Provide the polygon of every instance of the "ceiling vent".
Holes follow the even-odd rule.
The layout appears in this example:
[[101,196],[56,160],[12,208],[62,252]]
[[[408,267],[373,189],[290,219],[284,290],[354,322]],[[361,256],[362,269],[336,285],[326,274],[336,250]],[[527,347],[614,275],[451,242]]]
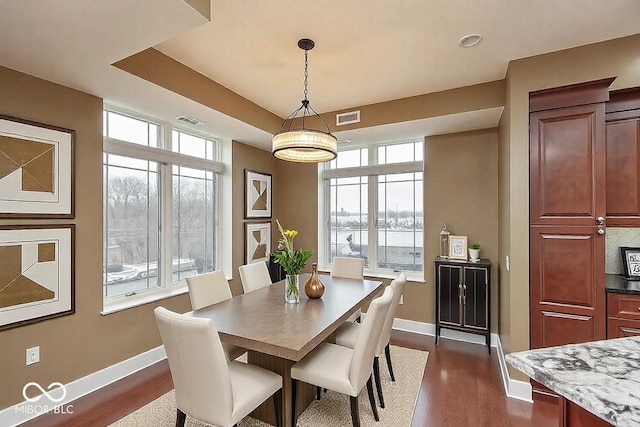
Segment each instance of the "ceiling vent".
[[196,126],[205,124],[206,123],[202,121],[192,117],[184,115],[183,115],[176,117],[176,119],[189,124],[194,125]]
[[356,123],[360,123],[360,111],[352,111],[354,112],[341,113],[336,115],[336,125],[339,126]]

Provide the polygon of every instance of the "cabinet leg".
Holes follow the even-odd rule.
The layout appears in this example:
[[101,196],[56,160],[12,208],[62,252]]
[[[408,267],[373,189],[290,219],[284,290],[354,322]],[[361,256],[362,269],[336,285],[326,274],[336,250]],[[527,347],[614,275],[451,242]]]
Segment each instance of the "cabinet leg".
[[435,344],[437,347],[438,343],[438,339],[440,334],[440,329],[436,324],[435,339]]
[[491,355],[491,340],[490,335],[489,333],[486,337],[486,343],[488,351],[488,354]]

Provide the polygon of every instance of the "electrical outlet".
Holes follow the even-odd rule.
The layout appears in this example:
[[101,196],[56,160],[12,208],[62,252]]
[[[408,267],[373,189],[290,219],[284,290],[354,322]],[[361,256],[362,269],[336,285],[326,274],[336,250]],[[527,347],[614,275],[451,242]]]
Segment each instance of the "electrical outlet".
[[510,258],[507,254],[505,257],[505,266],[507,271],[510,271]]
[[399,304],[403,304],[403,295],[401,295],[399,300]]
[[40,361],[40,351],[39,346],[35,346],[37,347],[30,348],[26,350],[26,365],[29,365],[37,363]]

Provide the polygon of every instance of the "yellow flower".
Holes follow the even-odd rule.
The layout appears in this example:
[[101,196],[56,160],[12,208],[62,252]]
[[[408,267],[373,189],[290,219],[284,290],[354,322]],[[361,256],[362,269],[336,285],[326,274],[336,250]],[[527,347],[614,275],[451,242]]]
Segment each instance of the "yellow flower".
[[285,236],[292,239],[293,238],[297,236],[298,232],[299,231],[293,230],[286,230],[285,232]]

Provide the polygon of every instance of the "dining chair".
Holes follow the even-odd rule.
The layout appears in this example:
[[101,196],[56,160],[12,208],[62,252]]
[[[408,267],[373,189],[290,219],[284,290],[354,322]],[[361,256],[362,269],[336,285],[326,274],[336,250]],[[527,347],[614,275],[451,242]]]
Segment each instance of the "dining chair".
[[272,284],[270,275],[267,266],[265,262],[259,262],[255,263],[247,264],[239,267],[239,271],[244,293],[247,293]]
[[172,312],[162,307],[157,307],[154,312],[162,340],[165,348],[174,385],[177,410],[176,427],[184,426],[187,415],[205,423],[225,427],[235,425],[270,397],[273,396],[278,427],[282,425],[282,377],[268,370],[252,365],[226,359],[215,325],[211,319],[196,318]]
[[[232,298],[232,295],[229,284],[222,270],[218,270],[213,272],[188,277],[186,278],[192,309],[197,310]],[[228,360],[234,360],[246,352],[246,349],[230,344],[222,342],[222,346]]]
[[[386,288],[391,288],[393,293],[391,304],[386,316],[383,327],[379,336],[372,338],[377,341],[375,355],[373,363],[373,370],[376,387],[381,408],[385,407],[380,377],[379,362],[379,358],[385,355],[391,380],[395,382],[395,378],[392,367],[390,348],[390,340],[393,323],[400,299],[403,293],[406,282],[406,276],[403,272]],[[354,348],[358,342],[359,336],[363,330],[363,325],[352,322],[346,322],[337,329],[336,334],[336,344],[350,348]]]
[[[364,268],[365,258],[339,257],[334,257],[330,275],[333,277],[338,277],[352,279],[364,279]],[[359,309],[346,320],[349,322],[360,322],[361,310]]]
[[378,336],[381,332],[393,295],[391,288],[387,287],[382,295],[372,301],[363,323],[361,333],[354,348],[350,348],[331,343],[322,343],[300,361],[294,364],[291,369],[293,425],[296,425],[296,412],[298,381],[302,381],[310,384],[339,392],[350,396],[351,415],[353,427],[360,427],[360,419],[358,405],[358,395],[366,384],[370,403],[375,420],[379,420],[373,392],[372,377],[373,360],[376,348],[376,341],[372,338]]

